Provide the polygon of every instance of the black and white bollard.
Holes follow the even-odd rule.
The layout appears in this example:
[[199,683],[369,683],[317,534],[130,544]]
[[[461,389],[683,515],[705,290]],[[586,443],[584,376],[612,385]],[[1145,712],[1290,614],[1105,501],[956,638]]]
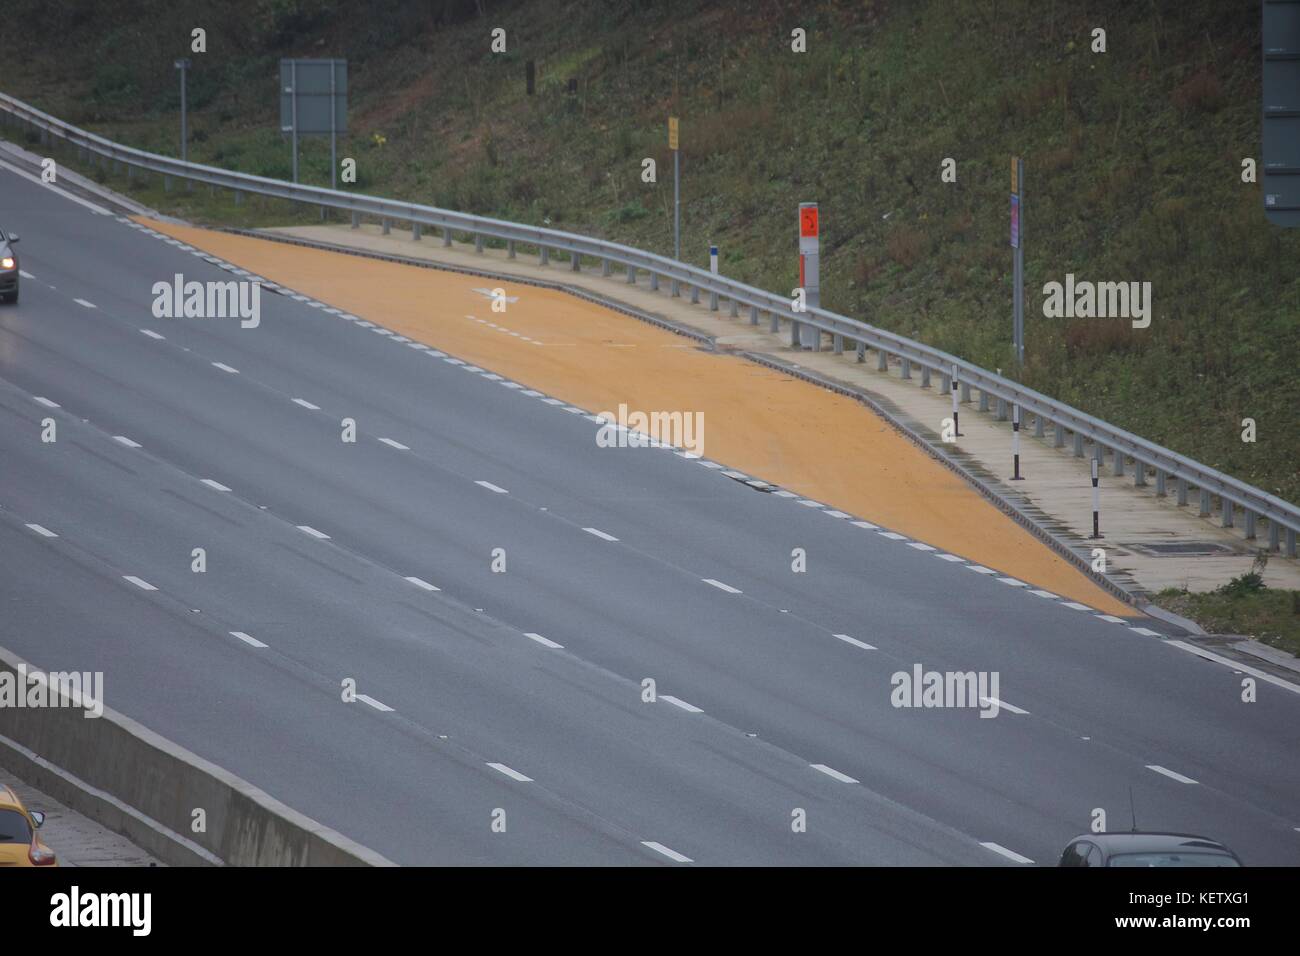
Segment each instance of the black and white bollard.
[[1020,472],[1020,411],[1018,403],[1013,403],[1012,416],[1012,443],[1014,472],[1011,480],[1015,481],[1024,480]]
[[1092,505],[1092,518],[1093,528],[1092,539],[1098,539],[1102,537],[1099,530],[1099,491],[1098,462],[1095,455],[1091,461]]
[[958,370],[956,365],[952,365],[951,384],[952,414],[954,428],[954,437],[962,437],[959,425],[959,399]]

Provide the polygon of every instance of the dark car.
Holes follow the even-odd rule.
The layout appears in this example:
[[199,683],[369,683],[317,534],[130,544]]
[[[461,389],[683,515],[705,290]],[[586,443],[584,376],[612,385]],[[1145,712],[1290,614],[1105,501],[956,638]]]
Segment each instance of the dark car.
[[12,233],[7,233],[0,228],[0,302],[8,302],[13,303],[18,301],[20,276],[18,255],[12,247],[19,241],[19,235]]
[[1174,833],[1119,832],[1082,835],[1070,841],[1058,862],[1060,867],[1239,867],[1243,864],[1234,853],[1221,843],[1196,835]]

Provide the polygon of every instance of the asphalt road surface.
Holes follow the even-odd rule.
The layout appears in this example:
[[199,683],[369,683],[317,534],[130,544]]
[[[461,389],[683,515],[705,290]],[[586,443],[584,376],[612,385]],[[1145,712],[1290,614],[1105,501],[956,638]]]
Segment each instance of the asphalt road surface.
[[[1110,830],[1129,828],[1131,787],[1140,827],[1196,832],[1228,843],[1250,864],[1300,864],[1300,694],[1261,680],[1256,703],[1241,702],[1242,674],[1127,628],[729,477],[668,449],[600,449],[590,417],[336,317],[288,297],[264,292],[260,327],[244,330],[235,319],[154,319],[155,281],[232,279],[220,267],[0,169],[0,227],[22,234],[23,301],[0,309],[0,643],[42,668],[105,671],[105,703],[400,864],[1051,864],[1102,808]],[[990,720],[972,708],[894,708],[891,674],[924,670],[997,672],[1002,709]],[[343,418],[356,419],[357,442],[341,441]],[[807,572],[791,571],[794,548],[807,552]],[[193,548],[206,549],[206,572],[192,571]],[[41,441],[45,418],[54,419],[57,441]],[[361,698],[343,700],[347,678]]]

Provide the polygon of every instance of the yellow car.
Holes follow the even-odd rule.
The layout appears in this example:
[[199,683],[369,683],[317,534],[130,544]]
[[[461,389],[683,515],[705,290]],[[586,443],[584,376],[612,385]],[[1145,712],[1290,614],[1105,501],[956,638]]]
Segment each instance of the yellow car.
[[0,783],[0,867],[57,866],[55,853],[41,841],[35,831],[44,823],[45,815],[39,811],[28,811],[14,790]]

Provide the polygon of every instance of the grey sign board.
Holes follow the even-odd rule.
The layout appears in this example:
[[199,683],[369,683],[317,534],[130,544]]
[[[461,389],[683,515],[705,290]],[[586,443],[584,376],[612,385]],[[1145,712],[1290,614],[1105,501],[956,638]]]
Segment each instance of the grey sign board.
[[1264,0],[1262,34],[1263,61],[1262,66],[1262,166],[1260,173],[1266,215],[1273,224],[1291,227],[1300,226],[1300,2],[1296,0]]
[[347,61],[343,59],[281,59],[280,64],[280,129],[288,135],[296,129],[299,135],[346,133],[347,73]]

